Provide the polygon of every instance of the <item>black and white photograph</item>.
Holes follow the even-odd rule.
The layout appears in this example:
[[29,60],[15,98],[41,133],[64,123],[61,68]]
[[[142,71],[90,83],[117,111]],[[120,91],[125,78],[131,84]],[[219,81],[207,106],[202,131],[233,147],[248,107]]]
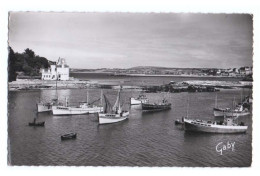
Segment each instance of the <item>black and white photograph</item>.
[[160,13],[120,12],[64,12],[10,11],[8,17],[8,115],[7,119],[8,137],[7,148],[8,152],[7,161],[9,166],[107,166],[148,167],[251,167],[252,162],[253,90],[253,33],[254,15],[249,13],[186,13],[164,12]]

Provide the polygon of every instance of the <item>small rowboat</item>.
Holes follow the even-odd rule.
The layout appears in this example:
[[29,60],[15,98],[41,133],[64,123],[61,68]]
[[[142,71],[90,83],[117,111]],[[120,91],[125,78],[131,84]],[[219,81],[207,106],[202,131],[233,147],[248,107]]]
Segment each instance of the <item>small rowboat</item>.
[[77,133],[69,133],[61,136],[61,140],[75,139],[76,139],[77,135]]
[[29,126],[40,126],[41,127],[45,125],[45,122],[29,122]]

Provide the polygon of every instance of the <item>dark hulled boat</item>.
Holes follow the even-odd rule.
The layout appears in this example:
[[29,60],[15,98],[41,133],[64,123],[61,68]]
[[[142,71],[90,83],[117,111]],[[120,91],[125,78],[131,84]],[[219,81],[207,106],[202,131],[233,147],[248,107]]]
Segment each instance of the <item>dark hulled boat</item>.
[[163,99],[162,102],[157,104],[158,103],[142,103],[142,110],[147,111],[155,111],[166,110],[171,109],[171,103],[168,103],[166,99]]
[[43,122],[36,122],[36,118],[38,117],[38,113],[37,112],[34,118],[33,122],[29,122],[28,125],[30,126],[39,127],[43,127],[45,124],[44,120]]
[[61,140],[67,140],[72,139],[76,139],[77,135],[77,133],[69,133],[61,136]]
[[29,126],[44,126],[45,124],[45,122],[29,122]]

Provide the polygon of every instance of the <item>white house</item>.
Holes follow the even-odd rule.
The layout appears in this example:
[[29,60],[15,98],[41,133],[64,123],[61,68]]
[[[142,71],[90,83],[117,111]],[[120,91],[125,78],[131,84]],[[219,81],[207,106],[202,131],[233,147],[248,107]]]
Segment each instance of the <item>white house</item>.
[[59,58],[58,62],[55,65],[51,65],[50,68],[46,69],[41,69],[42,76],[41,79],[44,80],[69,80],[69,67],[70,66],[66,65],[65,59]]

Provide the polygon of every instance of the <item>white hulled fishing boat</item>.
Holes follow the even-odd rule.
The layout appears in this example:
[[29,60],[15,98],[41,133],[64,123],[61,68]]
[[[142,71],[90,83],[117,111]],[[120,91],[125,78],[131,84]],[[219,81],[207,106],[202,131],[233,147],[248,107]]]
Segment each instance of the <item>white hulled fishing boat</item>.
[[132,98],[134,97],[130,98],[130,104],[133,105],[139,105],[143,103],[148,103],[148,98],[145,96],[147,95],[141,94],[136,98]]
[[188,103],[186,115],[187,118],[182,117],[182,122],[185,131],[201,132],[208,133],[245,133],[247,130],[248,126],[245,126],[243,122],[242,121],[239,125],[236,121],[236,119],[239,117],[234,117],[233,113],[229,116],[224,115],[224,121],[220,121],[220,122],[213,121],[207,120],[209,121],[197,119],[188,119],[189,101],[188,99]]
[[[37,108],[37,112],[48,112],[52,111],[52,106],[56,106],[58,105],[58,101],[57,86],[57,82],[58,80],[57,73],[56,71],[56,76],[55,78],[56,84],[55,88],[56,86],[56,98],[51,100],[52,101],[46,102],[44,102],[42,101],[36,104]],[[56,62],[56,66],[57,68],[57,64]]]
[[37,103],[37,112],[50,112],[52,110],[52,106],[57,105],[58,99],[53,99],[49,102],[41,102]]
[[232,110],[229,108],[213,108],[215,118],[216,117],[218,117],[226,115],[227,116],[243,116],[251,114],[249,113],[251,112],[247,109],[242,106],[244,105],[237,105],[234,110]]
[[129,111],[123,111],[120,102],[120,97],[121,99],[120,93],[121,89],[119,89],[117,97],[117,99],[112,109],[112,107],[106,96],[104,94],[104,102],[105,100],[104,111],[99,113],[98,114],[99,124],[106,124],[119,122],[127,119],[129,115]]
[[[90,103],[88,103],[88,98],[87,98],[87,102],[80,102],[78,106],[68,106],[68,104],[67,97],[65,101],[66,101],[65,106],[52,106],[52,111],[53,115],[72,115],[89,114],[98,113],[103,111],[103,107],[101,105],[99,106],[93,104],[100,99],[93,101],[95,102]],[[90,96],[86,96],[88,97]]]
[[243,122],[242,122],[239,124],[238,124],[234,122],[234,118],[229,118],[225,117],[224,120],[224,122],[215,122],[200,120],[189,119],[183,118],[184,127],[185,131],[203,132],[208,133],[245,133],[247,130],[248,126],[245,126]]
[[[217,103],[217,95],[216,98],[215,107],[213,108],[213,112],[215,117],[232,116],[242,116],[249,115],[250,113],[250,112],[246,106],[245,101],[241,102],[241,103],[236,105],[235,108],[218,108]],[[234,103],[234,102],[233,100],[232,107]]]

